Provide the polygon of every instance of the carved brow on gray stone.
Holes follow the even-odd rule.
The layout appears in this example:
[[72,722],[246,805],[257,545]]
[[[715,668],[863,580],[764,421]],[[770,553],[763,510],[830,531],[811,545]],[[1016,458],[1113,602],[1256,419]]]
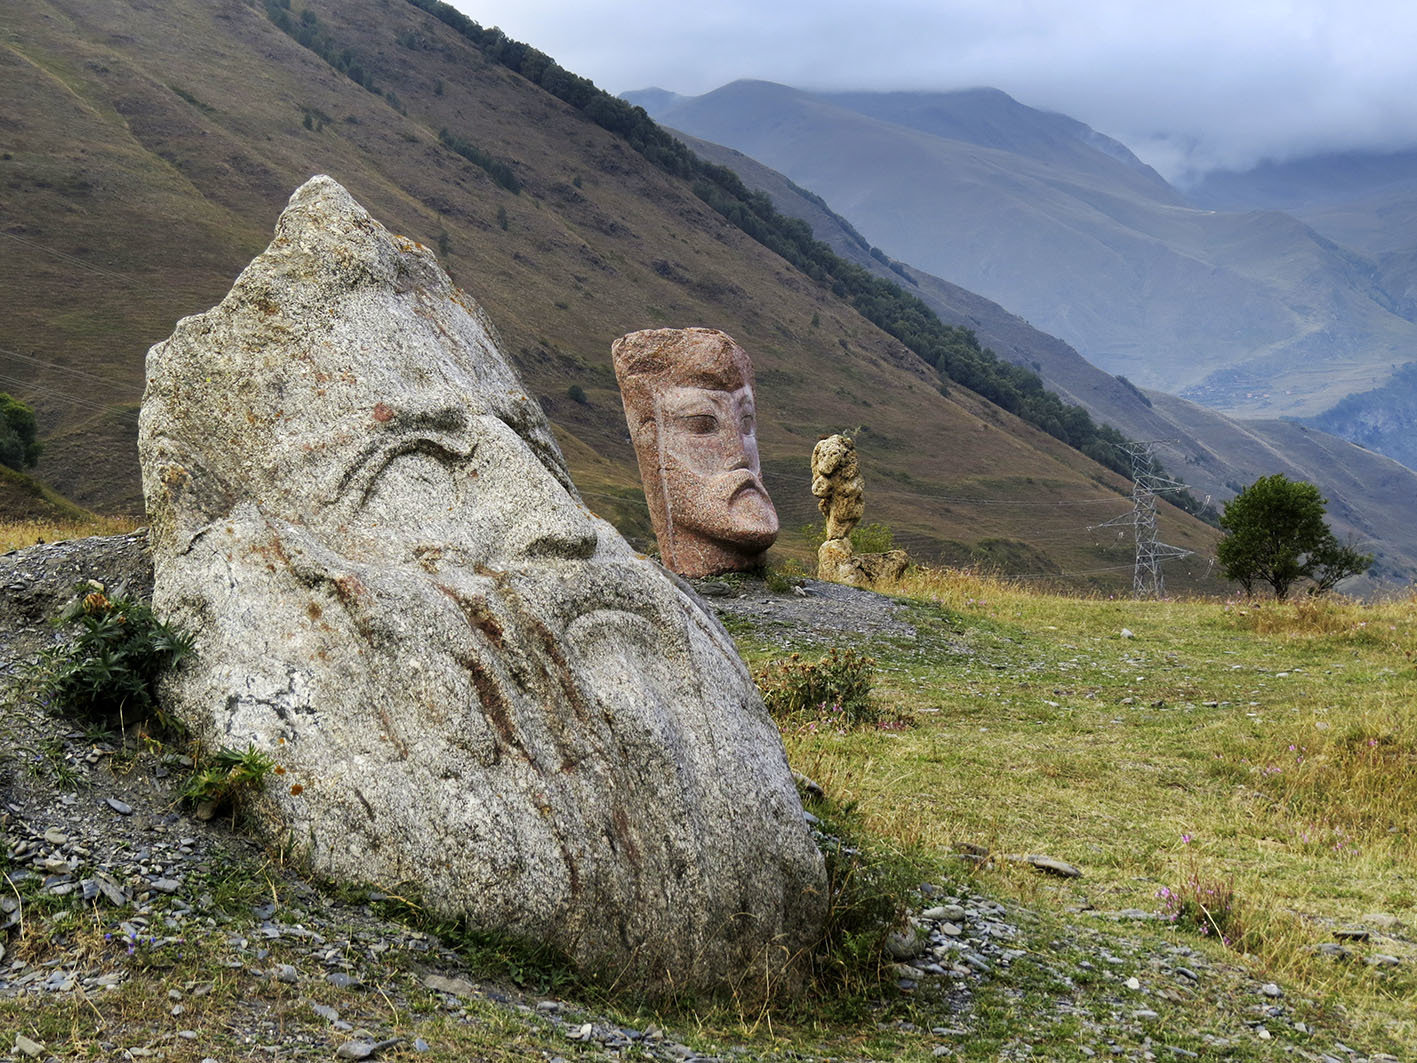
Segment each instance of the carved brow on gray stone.
[[150,350],[139,440],[156,571],[155,608],[199,631],[196,659],[165,687],[166,706],[210,745],[257,746],[279,762],[257,809],[268,836],[289,842],[320,875],[415,891],[434,912],[559,948],[589,974],[658,992],[683,989],[756,991],[792,979],[822,926],[826,883],[777,734],[725,630],[695,599],[582,505],[541,411],[517,381],[482,310],[450,281],[426,248],[386,232],[335,181],[319,176],[295,192],[269,247],[249,265],[217,308],[179,323],[172,337]]

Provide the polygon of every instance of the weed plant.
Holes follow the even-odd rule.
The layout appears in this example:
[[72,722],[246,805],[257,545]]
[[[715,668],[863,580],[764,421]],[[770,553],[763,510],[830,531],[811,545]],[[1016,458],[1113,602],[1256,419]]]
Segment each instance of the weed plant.
[[97,726],[125,728],[153,721],[161,728],[171,730],[177,725],[161,711],[155,691],[160,677],[192,653],[196,637],[158,619],[147,604],[118,593],[111,598],[95,585],[80,585],[78,597],[56,619],[57,626],[78,628],[73,641],[42,653],[31,678],[35,698],[46,707]]
[[1193,864],[1183,882],[1177,888],[1162,886],[1156,896],[1161,902],[1160,917],[1179,929],[1195,931],[1203,936],[1213,936],[1228,948],[1246,952],[1256,943],[1249,940],[1241,907],[1230,879],[1204,879],[1200,870]]
[[769,713],[780,723],[799,724],[807,720],[824,720],[851,726],[877,723],[881,715],[870,697],[876,660],[850,649],[833,648],[816,661],[803,660],[798,653],[764,664],[753,675]]
[[920,883],[930,877],[931,868],[922,853],[863,835],[852,808],[821,799],[812,805],[818,819],[817,840],[824,857],[828,881],[828,908],[823,934],[812,956],[812,1007],[831,1007],[841,1014],[852,1014],[879,1001],[889,957],[884,950],[885,938],[904,924],[907,903]]
[[225,809],[234,811],[241,800],[258,791],[269,774],[281,771],[271,757],[252,745],[243,751],[223,746],[213,754],[201,757],[182,794],[183,799],[197,806],[199,817],[210,818]]

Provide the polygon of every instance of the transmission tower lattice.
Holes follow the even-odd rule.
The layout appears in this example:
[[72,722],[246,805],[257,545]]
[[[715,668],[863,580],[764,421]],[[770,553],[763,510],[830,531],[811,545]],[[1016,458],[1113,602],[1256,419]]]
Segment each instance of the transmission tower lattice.
[[1096,527],[1132,527],[1136,549],[1133,592],[1136,597],[1150,596],[1159,597],[1164,593],[1164,581],[1161,569],[1161,561],[1189,556],[1193,551],[1162,543],[1157,538],[1156,493],[1160,491],[1185,489],[1186,484],[1156,474],[1155,448],[1168,441],[1154,440],[1116,444],[1130,456],[1133,483],[1131,512],[1104,522]]

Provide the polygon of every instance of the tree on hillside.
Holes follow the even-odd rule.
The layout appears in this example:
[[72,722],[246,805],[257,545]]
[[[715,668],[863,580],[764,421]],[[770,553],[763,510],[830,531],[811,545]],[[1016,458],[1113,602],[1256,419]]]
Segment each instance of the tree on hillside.
[[0,463],[16,470],[35,466],[43,448],[36,438],[37,427],[34,412],[29,406],[15,399],[7,393],[0,392]]
[[1325,522],[1326,502],[1312,483],[1288,480],[1283,474],[1277,474],[1257,480],[1226,504],[1219,522],[1226,534],[1216,548],[1224,576],[1240,583],[1248,596],[1253,594],[1256,583],[1268,583],[1278,600],[1285,599],[1293,585],[1302,578],[1311,581],[1310,593],[1324,593],[1348,576],[1364,572],[1373,563],[1373,555],[1362,554],[1352,546],[1339,543]]

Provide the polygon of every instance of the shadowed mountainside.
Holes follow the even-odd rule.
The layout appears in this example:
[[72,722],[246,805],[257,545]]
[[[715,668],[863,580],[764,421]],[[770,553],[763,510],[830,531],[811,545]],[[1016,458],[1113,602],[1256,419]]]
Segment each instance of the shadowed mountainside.
[[[1255,479],[1278,472],[1316,484],[1329,502],[1329,520],[1339,538],[1350,539],[1379,556],[1366,586],[1410,579],[1417,566],[1417,473],[1387,457],[1341,438],[1287,421],[1235,419],[1164,393],[1142,391],[1127,381],[1099,370],[1066,344],[981,296],[885,256],[819,198],[775,171],[733,149],[686,135],[686,141],[699,156],[734,169],[748,185],[769,195],[779,211],[805,221],[837,253],[882,276],[905,281],[946,322],[970,328],[1001,357],[1035,369],[1054,392],[1087,409],[1097,420],[1116,426],[1130,438],[1169,441],[1158,453],[1165,467],[1218,506]],[[1361,396],[1339,405],[1343,411]]]
[[1006,305],[1048,333],[1061,337],[1099,367],[1233,414],[1270,417],[1316,415],[1351,393],[1380,387],[1417,346],[1417,325],[1393,292],[1394,273],[1287,214],[1272,209],[1230,213],[1194,207],[1120,146],[1074,120],[1028,108],[997,92],[816,94],[762,82],[740,81],[692,99],[659,92],[626,94],[668,125],[740,150],[820,194],[885,252]]

